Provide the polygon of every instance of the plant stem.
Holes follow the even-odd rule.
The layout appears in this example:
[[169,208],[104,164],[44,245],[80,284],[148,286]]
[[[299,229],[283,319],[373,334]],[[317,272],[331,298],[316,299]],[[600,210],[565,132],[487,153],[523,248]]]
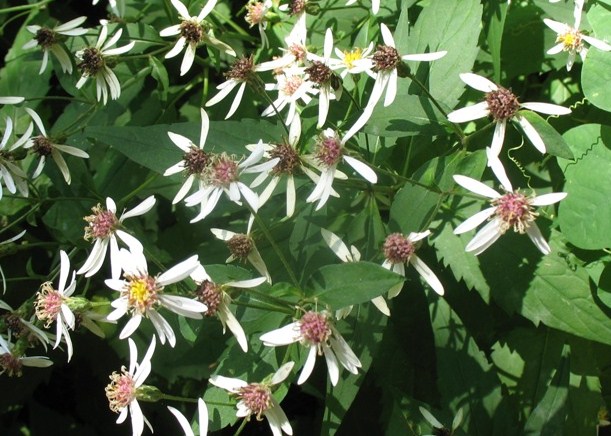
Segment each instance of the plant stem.
[[14,12],[19,11],[23,11],[31,9],[36,9],[41,7],[51,2],[53,0],[43,0],[34,4],[18,6],[4,8],[0,9],[0,14]]
[[239,436],[242,432],[244,429],[246,425],[247,421],[246,419],[243,419],[240,425],[234,434],[234,436]]

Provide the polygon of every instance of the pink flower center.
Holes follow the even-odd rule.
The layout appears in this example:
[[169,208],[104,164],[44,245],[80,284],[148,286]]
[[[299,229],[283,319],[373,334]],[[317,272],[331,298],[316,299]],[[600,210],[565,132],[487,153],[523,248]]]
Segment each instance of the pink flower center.
[[334,132],[332,137],[324,134],[321,135],[316,145],[316,152],[315,156],[322,165],[329,167],[336,165],[342,157],[342,147],[340,139]]
[[328,340],[332,333],[329,323],[325,314],[309,311],[303,315],[299,322],[300,328],[300,332],[305,341],[312,345],[319,345],[324,343]]
[[130,276],[126,275],[127,283],[124,291],[127,295],[128,301],[128,306],[135,311],[141,314],[145,313],[149,309],[158,301],[158,294],[161,289],[155,278],[147,275],[145,276]]
[[127,371],[125,367],[121,367],[121,373],[113,372],[113,374],[109,376],[111,383],[106,386],[105,390],[107,398],[109,402],[109,406],[112,411],[118,413],[135,399],[136,395],[136,390],[135,383],[131,375]]
[[289,3],[289,13],[290,15],[294,15],[299,14],[305,11],[306,4],[306,0],[291,0]]
[[208,170],[210,183],[216,186],[222,187],[226,187],[232,183],[239,180],[239,172],[238,163],[224,152],[219,155],[215,155],[213,156]]
[[6,373],[10,377],[16,376],[19,377],[22,375],[22,363],[20,359],[14,356],[10,353],[7,353],[0,355],[0,367],[2,370],[0,373]]
[[293,75],[294,76],[287,77],[285,82],[281,89],[282,93],[283,93],[287,96],[292,96],[300,87],[303,84],[304,80],[301,76]]
[[252,383],[239,389],[238,396],[244,403],[249,410],[256,416],[257,420],[262,420],[263,413],[271,407],[272,403],[271,398],[271,391],[269,387],[263,384],[256,383]]
[[415,245],[406,237],[400,233],[392,233],[387,237],[383,246],[383,251],[386,259],[394,264],[407,262],[411,256],[415,251]]
[[206,305],[208,309],[205,313],[206,316],[214,316],[217,312],[217,311],[223,300],[223,292],[220,286],[208,280],[204,280],[199,286],[196,292],[196,299]]
[[517,97],[509,90],[499,86],[499,88],[495,91],[490,92],[486,94],[486,101],[490,114],[495,121],[501,121],[509,119],[513,117],[519,109],[519,103]]
[[99,204],[92,208],[93,215],[84,217],[84,220],[89,223],[85,230],[85,234],[84,238],[87,240],[92,239],[105,239],[112,235],[119,223],[115,213],[105,209]]
[[288,47],[289,52],[295,57],[297,61],[303,61],[306,57],[307,51],[306,47],[300,44],[294,43]]
[[491,201],[492,205],[497,207],[495,213],[503,222],[501,229],[504,232],[513,226],[515,232],[524,233],[538,215],[538,213],[534,212],[530,203],[532,201],[520,192],[509,192],[504,195]]
[[41,285],[41,289],[37,294],[35,302],[35,313],[38,319],[44,322],[47,329],[50,326],[52,322],[56,320],[61,310],[61,306],[63,302],[64,298],[58,291],[54,290],[51,282],[47,282]]
[[259,24],[263,22],[265,18],[266,8],[262,2],[255,1],[250,3],[246,5],[247,13],[245,18],[246,22],[250,24],[251,28],[254,25]]

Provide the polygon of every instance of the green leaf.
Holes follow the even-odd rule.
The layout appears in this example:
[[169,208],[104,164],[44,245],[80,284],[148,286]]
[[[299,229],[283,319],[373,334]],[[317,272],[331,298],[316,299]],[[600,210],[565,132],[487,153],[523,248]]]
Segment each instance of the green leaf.
[[566,159],[573,159],[574,157],[570,148],[563,137],[549,124],[541,116],[534,112],[526,110],[522,110],[518,113],[528,120],[539,134],[546,147],[547,153]]
[[471,71],[479,50],[476,45],[481,31],[482,9],[481,1],[475,0],[462,0],[460,1],[433,1],[423,9],[410,35],[409,46],[405,48],[398,46],[398,50],[402,55],[408,54],[440,51],[444,50],[448,52],[443,58],[432,62],[422,62],[419,67],[424,69],[422,65],[427,64],[430,71],[428,75],[428,83],[430,92],[436,99],[449,108],[455,107],[464,89],[464,85],[458,74]]
[[486,37],[492,60],[494,72],[494,82],[501,83],[501,52],[503,32],[509,4],[500,0],[492,0],[484,3],[484,23],[488,24],[484,28],[486,32]]
[[[541,256],[527,236],[508,232],[479,258],[482,269],[491,289],[494,300],[508,313],[517,312],[537,325],[542,322],[546,325],[580,337],[611,345],[611,326],[608,315],[592,298],[589,274],[583,267],[569,264],[566,258],[567,248],[563,243],[561,233],[552,230],[549,240],[552,253],[546,256]],[[542,232],[546,234],[545,227]]]
[[558,219],[563,233],[571,243],[580,248],[587,249],[599,249],[611,246],[611,222],[609,218],[611,214],[611,185],[602,180],[603,175],[611,174],[611,128],[593,124],[575,127],[564,134],[566,140],[570,144],[576,158],[576,162],[561,163],[566,180],[564,190],[569,194],[559,205]]
[[569,349],[568,345],[564,345],[560,362],[557,370],[545,394],[542,399],[533,411],[525,424],[525,434],[547,436],[554,436],[563,433],[563,429],[567,411],[567,402],[569,387],[569,361]]
[[582,74],[581,81],[585,97],[594,105],[606,111],[611,111],[611,97],[608,86],[611,79],[611,57],[608,53],[592,48],[588,53],[582,69]]
[[323,266],[310,279],[306,293],[308,297],[317,299],[321,302],[327,304],[333,309],[337,309],[352,305],[363,303],[383,294],[404,281],[403,277],[387,270],[379,265],[368,262],[355,262]]

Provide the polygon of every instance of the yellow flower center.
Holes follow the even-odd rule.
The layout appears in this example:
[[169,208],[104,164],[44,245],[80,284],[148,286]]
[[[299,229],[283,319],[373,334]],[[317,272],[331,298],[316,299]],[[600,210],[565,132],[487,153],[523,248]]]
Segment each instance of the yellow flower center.
[[347,68],[349,69],[354,67],[354,62],[362,59],[362,49],[358,48],[356,48],[351,51],[344,51],[344,57],[343,61]]
[[582,47],[582,42],[581,33],[575,30],[571,30],[563,34],[559,34],[556,41],[562,43],[565,51],[571,50],[580,51]]
[[157,294],[159,290],[156,282],[154,278],[149,276],[144,276],[142,277],[128,277],[129,282],[127,286],[128,302],[129,306],[138,312],[143,313],[154,305],[158,299]]

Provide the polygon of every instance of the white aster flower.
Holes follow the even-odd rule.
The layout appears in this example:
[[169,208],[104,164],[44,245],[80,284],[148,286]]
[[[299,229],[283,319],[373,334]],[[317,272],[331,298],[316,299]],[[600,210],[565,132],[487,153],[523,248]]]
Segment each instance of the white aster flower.
[[95,46],[85,48],[77,52],[76,56],[80,61],[77,66],[82,75],[75,87],[79,89],[85,84],[90,77],[94,78],[96,85],[96,99],[106,105],[109,92],[111,99],[115,100],[120,97],[121,89],[120,83],[114,72],[107,66],[107,58],[125,53],[134,48],[135,42],[133,41],[121,47],[109,48],[118,42],[122,35],[123,29],[119,29],[107,42],[108,32],[108,26],[106,21],[102,20],[101,31]]
[[[284,140],[280,143],[264,143],[252,144],[245,146],[249,149],[254,149],[262,144],[265,150],[265,157],[272,159],[279,159],[275,166],[268,171],[260,174],[251,184],[251,188],[255,188],[259,186],[271,176],[270,182],[259,196],[259,206],[262,207],[269,199],[282,178],[286,178],[286,216],[291,217],[295,211],[296,197],[296,192],[294,176],[301,171],[309,177],[316,184],[321,178],[311,170],[305,166],[305,161],[300,154],[297,147],[301,133],[301,124],[300,117],[297,113],[290,126],[288,139]],[[338,194],[333,190],[330,195],[338,197]]]
[[111,278],[118,279],[121,273],[121,264],[119,260],[119,249],[117,237],[133,252],[143,252],[143,246],[138,240],[123,229],[123,221],[128,218],[142,215],[152,209],[156,202],[155,196],[150,196],[132,209],[123,212],[118,219],[116,215],[117,210],[115,202],[110,197],[106,197],[106,209],[99,204],[92,208],[93,214],[83,218],[89,224],[85,228],[85,240],[95,240],[92,251],[85,262],[77,272],[77,274],[85,274],[85,277],[89,277],[98,272],[104,261],[108,247],[110,246]]
[[184,152],[183,160],[169,168],[164,172],[164,176],[169,176],[183,171],[187,177],[185,181],[171,203],[175,204],[182,200],[187,194],[196,180],[202,181],[205,175],[205,171],[211,161],[211,154],[203,151],[209,128],[209,118],[204,109],[200,109],[200,112],[202,121],[200,135],[199,146],[197,146],[189,139],[177,133],[168,132],[168,135],[174,144]]
[[386,107],[393,103],[397,94],[398,78],[397,67],[404,61],[431,61],[439,59],[446,55],[447,51],[418,54],[400,55],[395,46],[394,38],[386,25],[382,22],[380,27],[384,45],[379,45],[373,54],[371,59],[373,72],[376,72],[376,78],[367,104],[358,120],[354,124],[345,135],[341,142],[344,143],[355,134],[364,126],[371,116],[376,105],[380,100],[385,91],[384,106]]
[[319,110],[317,128],[321,128],[325,124],[331,99],[340,99],[342,89],[341,82],[334,73],[331,68],[332,63],[330,58],[333,51],[333,36],[331,28],[328,28],[325,35],[323,53],[322,57],[313,54],[309,54],[308,58],[310,65],[304,70],[309,80],[315,83],[318,90],[319,106]]
[[547,54],[556,54],[562,51],[568,52],[568,56],[566,65],[567,71],[570,71],[574,62],[577,53],[584,62],[588,49],[584,43],[584,41],[597,48],[603,51],[611,51],[611,46],[607,43],[583,33],[579,30],[584,0],[576,0],[574,12],[575,24],[573,26],[546,18],[542,21],[557,34],[556,45],[548,50]]
[[315,83],[306,76],[303,68],[293,67],[289,68],[285,68],[282,73],[275,75],[276,83],[264,85],[267,91],[278,91],[278,97],[262,112],[262,116],[270,117],[279,114],[284,108],[288,106],[288,112],[285,122],[286,126],[291,124],[296,114],[298,114],[297,108],[300,100],[306,105],[310,102],[312,98],[310,94],[316,94],[318,90]]
[[[198,398],[198,411],[199,433],[200,436],[204,436],[207,435],[208,429],[208,413],[206,405],[202,398]],[[195,433],[193,431],[189,422],[183,414],[175,408],[167,405],[168,410],[175,416],[179,423],[186,436],[195,436]]]
[[163,307],[179,315],[195,319],[202,319],[201,313],[208,309],[205,305],[193,299],[180,296],[168,295],[163,292],[165,286],[178,282],[189,276],[199,265],[197,254],[192,256],[159,275],[154,277],[148,274],[147,262],[142,252],[130,252],[121,248],[120,255],[123,271],[124,269],[123,280],[117,279],[109,279],[105,281],[106,285],[116,291],[120,292],[120,296],[110,304],[116,309],[107,316],[108,320],[115,321],[128,314],[131,318],[120,333],[120,339],[124,339],[130,336],[139,326],[144,317],[150,319],[159,337],[161,343],[164,344],[167,337],[170,346],[175,347],[176,337],[170,325],[158,312],[158,308]]
[[190,275],[197,285],[196,295],[196,299],[206,305],[207,309],[204,315],[209,316],[217,316],[223,325],[223,333],[225,333],[227,326],[235,337],[244,352],[248,352],[248,342],[243,329],[229,308],[229,305],[232,300],[228,292],[229,289],[234,288],[244,289],[253,288],[260,285],[266,281],[265,277],[239,281],[234,281],[223,284],[215,284],[206,272],[203,266],[199,265]]
[[264,334],[259,339],[267,346],[282,346],[297,342],[309,348],[308,355],[302,371],[296,383],[302,384],[306,381],[312,372],[315,364],[316,356],[324,354],[330,379],[333,386],[337,385],[339,378],[339,367],[338,362],[351,373],[356,374],[361,366],[361,362],[334,326],[327,312],[321,312],[307,311],[299,320],[280,328]]
[[304,65],[307,60],[308,52],[306,44],[307,32],[305,26],[298,26],[296,25],[284,39],[284,41],[286,48],[279,48],[285,54],[270,61],[264,62],[260,65],[265,71],[272,70],[277,74],[283,73],[285,69],[293,69]]
[[482,210],[466,220],[453,231],[456,235],[472,230],[487,220],[490,221],[480,229],[466,247],[466,251],[479,255],[489,247],[503,234],[511,228],[522,234],[526,233],[540,251],[545,255],[551,253],[551,249],[534,221],[539,214],[533,210],[533,206],[544,206],[556,203],[565,198],[567,193],[551,193],[538,196],[534,194],[528,197],[518,191],[514,191],[508,180],[502,182],[502,187],[506,192],[502,195],[493,189],[482,183],[469,177],[460,175],[454,175],[454,180],[464,188],[479,195],[489,198],[492,207]]
[[256,193],[240,180],[244,174],[255,174],[268,171],[277,163],[275,159],[258,164],[265,154],[264,146],[259,146],[246,159],[241,162],[226,153],[212,154],[209,163],[205,166],[203,177],[200,183],[199,190],[185,199],[186,206],[201,205],[200,213],[190,221],[195,222],[203,219],[212,212],[223,192],[227,195],[229,199],[237,204],[242,206],[241,197],[245,200],[250,208],[256,212],[259,207],[259,199]]
[[238,90],[228,113],[225,118],[226,120],[233,115],[239,106],[241,101],[247,84],[255,82],[259,80],[256,76],[255,72],[265,71],[276,68],[279,63],[272,61],[263,64],[255,65],[252,55],[249,57],[243,57],[235,61],[230,70],[224,76],[228,79],[216,87],[220,91],[212,98],[206,102],[205,106],[209,107],[216,104],[224,99],[234,88],[238,87]]
[[[423,232],[411,232],[407,237],[401,233],[393,233],[387,236],[383,246],[383,251],[385,259],[382,265],[385,268],[401,275],[405,276],[405,264],[411,264],[421,276],[438,295],[444,295],[444,289],[442,284],[434,273],[415,253],[417,247],[415,243],[429,236],[431,232],[427,230]],[[389,291],[389,298],[393,298],[399,294],[402,289],[402,283]]]
[[7,340],[0,334],[0,375],[5,373],[10,377],[14,376],[19,377],[22,375],[22,370],[23,366],[32,367],[44,368],[52,365],[53,363],[47,356],[26,356],[20,352],[16,354],[15,344],[11,344],[11,337],[9,333]]
[[372,56],[374,45],[372,41],[368,47],[364,49],[357,47],[350,50],[342,51],[336,47],[334,50],[337,59],[330,59],[330,66],[332,70],[340,70],[340,77],[345,78],[349,74],[358,74],[365,73],[375,79],[375,74],[372,70],[373,67]]
[[67,346],[68,360],[69,362],[73,354],[73,348],[71,339],[69,333],[69,329],[75,330],[75,317],[69,305],[73,293],[76,287],[75,276],[75,272],[72,273],[68,286],[67,284],[70,270],[70,260],[65,252],[61,249],[60,254],[60,275],[58,285],[58,290],[54,289],[51,282],[46,282],[42,284],[39,292],[37,293],[35,303],[35,311],[37,318],[45,323],[45,327],[48,328],[52,322],[56,322],[56,339],[53,349],[57,348],[63,336]]
[[71,184],[71,176],[67,165],[61,153],[62,152],[81,158],[90,158],[87,153],[75,147],[55,143],[48,137],[41,119],[36,112],[29,108],[25,108],[26,112],[31,116],[39,130],[40,135],[31,138],[25,143],[24,148],[29,149],[40,157],[39,163],[32,177],[35,178],[41,174],[45,164],[47,156],[51,156],[60,170],[67,184]]
[[[356,247],[351,245],[349,249],[346,245],[337,235],[330,231],[325,229],[321,229],[321,233],[325,241],[338,258],[343,262],[359,262],[361,259],[361,254]],[[379,296],[372,299],[371,301],[378,310],[386,316],[390,316],[390,311],[386,302],[383,296]],[[351,313],[353,306],[348,306],[348,307],[340,309],[336,311],[336,318],[341,319],[346,317]]]
[[509,90],[500,86],[481,76],[471,73],[460,74],[461,79],[468,85],[473,88],[486,93],[485,101],[451,112],[448,116],[448,120],[454,123],[460,123],[490,116],[496,124],[491,147],[492,152],[496,157],[500,154],[504,140],[505,132],[508,120],[517,122],[534,146],[542,153],[546,153],[546,147],[540,135],[528,120],[519,113],[520,109],[526,109],[550,115],[565,115],[571,113],[570,109],[555,104],[532,102],[534,103],[520,103],[515,95]]
[[81,16],[65,23],[58,25],[53,28],[42,27],[38,25],[32,25],[26,26],[27,30],[35,35],[33,39],[24,45],[22,49],[30,49],[39,45],[43,52],[43,58],[41,67],[39,74],[43,73],[47,66],[50,52],[56,57],[60,64],[63,72],[71,74],[73,70],[72,59],[61,43],[60,35],[71,36],[79,36],[87,33],[87,29],[78,26],[85,22],[87,17]]
[[347,179],[346,175],[337,169],[337,165],[343,160],[355,170],[360,175],[369,182],[373,184],[377,183],[377,176],[373,170],[366,164],[346,154],[343,144],[340,140],[337,132],[329,128],[324,130],[318,138],[315,147],[315,154],[304,156],[305,160],[321,172],[319,181],[312,192],[306,200],[308,202],[313,202],[318,201],[316,210],[322,209],[332,192],[332,184],[334,178]]
[[210,0],[205,4],[200,12],[197,16],[191,16],[186,6],[179,0],[170,0],[172,4],[179,14],[180,24],[174,25],[161,30],[160,36],[164,37],[180,35],[180,36],[173,48],[165,55],[165,59],[177,56],[185,48],[185,53],[181,64],[180,73],[181,76],[187,73],[191,67],[194,61],[196,50],[199,44],[203,42],[217,48],[222,51],[231,56],[236,56],[235,51],[226,44],[216,39],[211,33],[210,26],[205,20],[216,4],[218,0]]
[[212,227],[211,232],[219,239],[225,241],[231,254],[225,262],[229,263],[235,260],[246,261],[250,262],[257,271],[262,275],[266,277],[267,281],[271,284],[271,277],[263,260],[255,244],[253,239],[250,235],[254,216],[253,218],[252,214],[249,220],[246,234],[232,232],[227,230]]
[[[380,7],[380,0],[372,0],[372,11],[375,16],[379,11]],[[352,4],[356,3],[357,0],[348,0],[346,4],[346,6],[352,5]]]
[[133,436],[140,436],[144,429],[145,422],[153,433],[152,426],[143,414],[138,401],[143,390],[143,383],[150,373],[152,368],[151,359],[155,349],[156,343],[155,337],[153,336],[151,343],[141,363],[137,363],[137,347],[131,338],[128,339],[130,354],[130,361],[128,370],[123,366],[120,373],[115,371],[109,377],[111,381],[105,388],[105,392],[108,400],[111,411],[120,414],[116,422],[120,424],[124,422],[129,414],[131,418],[132,430]]
[[[15,194],[18,190],[23,196],[27,197],[29,192],[27,182],[27,176],[23,170],[14,162],[14,158],[11,152],[25,144],[30,137],[33,130],[33,125],[31,122],[26,131],[12,146],[8,146],[13,130],[13,122],[11,118],[6,118],[6,123],[4,132],[0,146],[0,178],[10,193]],[[2,189],[0,185],[0,200],[2,197]]]
[[262,42],[262,48],[266,48],[268,46],[269,42],[265,32],[268,22],[267,16],[266,15],[272,7],[272,0],[266,0],[262,1],[254,0],[249,0],[246,6],[246,14],[245,21],[249,24],[251,28],[257,24]]
[[295,363],[291,361],[283,365],[271,376],[259,383],[248,383],[240,379],[214,375],[208,381],[215,386],[224,389],[230,393],[236,395],[238,400],[236,417],[249,419],[254,415],[257,420],[262,420],[264,415],[266,417],[274,436],[281,436],[283,432],[289,435],[293,434],[292,428],[286,415],[272,394],[272,387],[284,381],[289,375]]

